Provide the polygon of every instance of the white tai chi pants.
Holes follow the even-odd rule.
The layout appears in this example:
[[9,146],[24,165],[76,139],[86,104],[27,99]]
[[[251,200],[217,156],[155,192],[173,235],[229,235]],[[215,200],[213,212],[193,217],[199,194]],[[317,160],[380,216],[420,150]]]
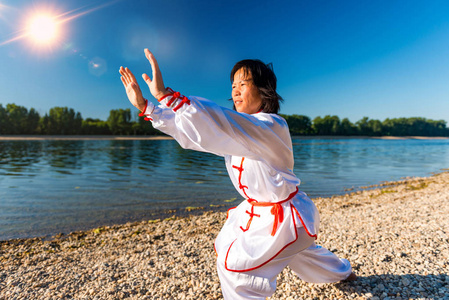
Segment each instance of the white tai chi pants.
[[297,241],[286,248],[277,256],[268,263],[261,267],[249,272],[234,272],[226,270],[224,264],[224,257],[217,257],[217,267],[223,295],[225,300],[254,299],[264,299],[272,295],[276,289],[276,279],[278,274],[288,265],[298,277],[307,282],[314,283],[326,283],[337,282],[345,279],[351,274],[352,270],[350,263],[345,259],[341,259],[328,250],[314,243],[314,238],[309,236],[306,232],[303,227],[297,229],[298,231],[298,237]]

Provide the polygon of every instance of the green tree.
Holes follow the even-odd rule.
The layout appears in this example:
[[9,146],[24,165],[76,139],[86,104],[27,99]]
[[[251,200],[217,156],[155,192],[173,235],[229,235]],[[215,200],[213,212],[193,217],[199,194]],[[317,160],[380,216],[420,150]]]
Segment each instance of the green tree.
[[110,130],[113,135],[130,135],[132,130],[131,117],[131,112],[129,108],[127,109],[123,109],[111,110],[107,122]]
[[369,118],[367,117],[363,117],[363,118],[355,123],[359,135],[370,135],[369,125],[368,124]]
[[80,112],[75,112],[72,108],[62,107],[55,107],[50,109],[49,114],[44,116],[40,123],[43,130],[46,134],[49,134],[56,135],[54,134],[67,135],[81,134],[82,118]]
[[6,109],[2,106],[4,105],[0,104],[0,134],[7,134],[8,119],[8,115]]
[[8,134],[21,134],[26,133],[27,126],[28,120],[28,111],[26,107],[15,105],[17,104],[7,104],[6,107],[6,111],[8,115],[8,123],[6,129]]
[[40,118],[39,123],[39,133],[42,134],[49,134],[48,132],[49,122],[49,118],[47,113],[42,117]]
[[341,124],[340,120],[338,116],[333,116],[327,115],[323,118],[320,117],[316,117],[313,121],[312,127],[314,132],[315,133],[319,135],[338,135],[342,133],[341,128]]
[[393,129],[394,123],[391,118],[387,118],[382,122],[383,130],[383,134],[387,136],[393,136],[392,127]]
[[383,129],[382,122],[378,120],[370,119],[368,122],[368,126],[370,133],[369,135],[374,136],[379,136],[383,135]]
[[427,120],[428,125],[427,128],[427,135],[432,136],[449,136],[449,130],[446,126],[446,122],[443,120]]
[[409,135],[409,129],[408,131],[409,126],[407,118],[396,118],[390,119],[388,118],[384,120],[382,124],[383,124],[385,134],[391,136],[405,136]]
[[26,132],[24,133],[31,134],[35,134],[39,133],[40,129],[39,127],[40,121],[40,116],[38,112],[33,108],[31,108],[28,113],[28,115],[26,127]]
[[348,118],[344,118],[341,122],[340,129],[341,127],[341,134],[344,135],[350,136],[351,135],[356,135],[358,131],[357,132],[357,128]]
[[110,135],[111,133],[107,122],[99,119],[86,118],[88,119],[82,121],[82,128],[81,130],[82,134],[91,135]]
[[287,121],[291,135],[308,135],[312,133],[312,122],[310,118],[306,116],[302,115],[292,114],[294,115],[280,115]]

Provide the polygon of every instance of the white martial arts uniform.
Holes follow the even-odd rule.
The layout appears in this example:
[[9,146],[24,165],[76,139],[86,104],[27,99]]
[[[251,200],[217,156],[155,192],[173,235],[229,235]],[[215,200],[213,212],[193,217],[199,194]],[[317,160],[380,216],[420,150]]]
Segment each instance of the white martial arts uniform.
[[347,278],[351,273],[351,266],[347,260],[339,258],[331,252],[314,244],[319,225],[319,215],[316,207],[306,194],[298,190],[300,181],[293,173],[294,162],[291,139],[286,121],[276,114],[259,113],[250,115],[221,107],[210,101],[197,97],[184,97],[177,92],[162,98],[158,107],[149,102],[141,115],[152,121],[153,127],[175,138],[183,148],[209,152],[224,157],[229,175],[234,186],[246,200],[236,207],[228,210],[228,218],[214,244],[217,255],[217,266],[223,294],[225,299],[264,299],[274,293],[276,286],[276,277],[287,264],[303,280],[316,283],[336,282]]

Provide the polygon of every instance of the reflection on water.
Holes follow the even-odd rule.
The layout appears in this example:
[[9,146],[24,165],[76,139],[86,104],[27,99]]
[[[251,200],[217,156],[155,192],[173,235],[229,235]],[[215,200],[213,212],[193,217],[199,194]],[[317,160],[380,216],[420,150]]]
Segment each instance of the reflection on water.
[[71,170],[81,169],[81,161],[83,157],[84,149],[84,141],[52,141],[43,145],[42,152],[45,160],[51,168],[51,169],[60,174],[73,174]]
[[42,154],[41,149],[41,145],[36,143],[30,142],[19,142],[15,143],[0,143],[0,178],[5,175],[10,176],[33,176],[36,172],[35,166],[39,161]]
[[[182,149],[174,140],[118,140],[104,141],[80,140],[76,141],[16,141],[0,142],[0,240],[10,238],[52,234],[135,220],[152,219],[169,210],[181,210],[188,206],[199,206],[208,208],[214,205],[234,206],[230,199],[242,199],[232,186],[226,172],[223,158],[208,154]],[[396,180],[406,176],[427,176],[449,166],[449,140],[378,140],[360,139],[338,140],[323,139],[303,140],[294,140],[295,172],[302,180],[301,189],[313,197],[334,195],[343,193],[345,188],[365,186],[388,180]]]

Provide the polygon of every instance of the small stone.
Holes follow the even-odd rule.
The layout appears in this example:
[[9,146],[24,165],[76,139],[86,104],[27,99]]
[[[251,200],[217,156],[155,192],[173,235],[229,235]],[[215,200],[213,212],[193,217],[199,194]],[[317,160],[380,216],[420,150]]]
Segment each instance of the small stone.
[[404,286],[409,286],[411,282],[410,281],[408,278],[403,278],[401,281]]

